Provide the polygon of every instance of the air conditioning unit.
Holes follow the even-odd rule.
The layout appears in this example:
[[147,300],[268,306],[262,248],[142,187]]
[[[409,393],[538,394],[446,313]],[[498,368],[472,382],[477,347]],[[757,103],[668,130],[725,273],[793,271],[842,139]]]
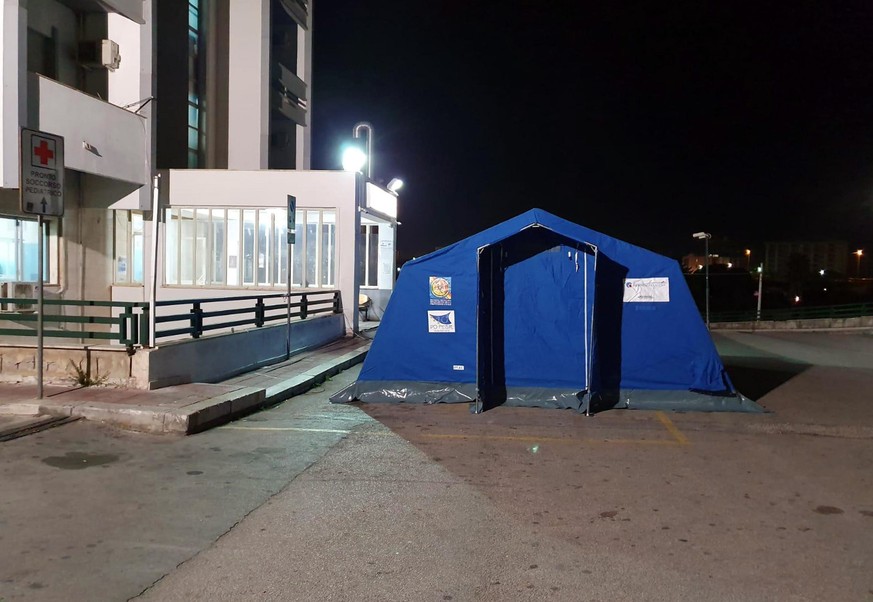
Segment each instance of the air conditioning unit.
[[79,63],[84,67],[97,69],[101,68],[108,69],[113,71],[119,67],[121,58],[118,44],[111,40],[107,39],[84,41],[79,43],[78,50]]
[[33,312],[36,308],[36,304],[35,300],[38,293],[38,286],[34,283],[15,282],[13,283],[8,283],[12,293],[10,296],[16,299],[20,299],[23,301],[14,301],[13,306],[14,310],[20,312]]

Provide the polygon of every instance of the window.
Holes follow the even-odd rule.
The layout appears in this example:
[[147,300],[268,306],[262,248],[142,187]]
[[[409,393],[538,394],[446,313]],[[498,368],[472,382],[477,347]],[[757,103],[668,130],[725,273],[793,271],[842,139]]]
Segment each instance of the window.
[[[287,210],[278,208],[232,209],[173,207],[168,211],[165,233],[165,285],[233,287],[287,287],[289,263],[286,228]],[[296,223],[305,227],[298,226],[296,239],[290,250],[291,285],[300,288],[334,288],[336,281],[336,210],[302,209],[297,211]]]
[[205,0],[188,0],[188,87],[187,150],[188,156],[187,167],[192,168],[205,167],[205,152],[206,148],[205,139],[205,122],[206,70],[205,65],[206,53],[203,17],[205,10]]
[[379,236],[378,225],[370,224],[363,224],[361,227],[361,235],[359,239],[359,261],[360,273],[362,277],[362,286],[367,287],[374,287],[378,286],[378,260]]
[[336,212],[332,211],[323,211],[322,216],[320,258],[321,262],[320,273],[320,283],[322,287],[333,287],[335,286],[336,230]]
[[144,268],[143,215],[138,212],[115,210],[115,229],[114,258],[115,284],[142,284]]
[[[14,218],[0,217],[0,281],[25,282],[36,282],[38,278],[38,226],[36,221]],[[44,240],[44,282],[57,284],[58,244],[54,222],[45,221]]]

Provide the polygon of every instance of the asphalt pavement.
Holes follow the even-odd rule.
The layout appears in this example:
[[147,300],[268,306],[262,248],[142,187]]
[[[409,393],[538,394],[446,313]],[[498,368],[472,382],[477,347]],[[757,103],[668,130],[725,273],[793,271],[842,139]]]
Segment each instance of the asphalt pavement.
[[752,389],[770,413],[762,415],[609,411],[590,417],[554,410],[503,407],[475,416],[463,405],[329,405],[328,396],[354,379],[356,366],[273,408],[190,437],[129,433],[84,420],[0,444],[0,597],[7,600],[733,600],[873,600],[873,412],[869,392],[873,383],[873,338],[867,335],[729,333],[715,337],[733,379],[744,393]]

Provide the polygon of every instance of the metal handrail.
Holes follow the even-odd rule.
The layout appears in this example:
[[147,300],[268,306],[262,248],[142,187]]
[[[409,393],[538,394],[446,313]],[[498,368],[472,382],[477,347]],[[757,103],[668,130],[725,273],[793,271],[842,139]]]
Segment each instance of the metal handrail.
[[[341,293],[337,290],[291,292],[290,300],[287,294],[260,294],[240,296],[157,301],[156,309],[186,306],[187,311],[157,315],[155,319],[155,339],[188,335],[196,339],[208,332],[249,326],[258,327],[290,317],[304,319],[315,315],[342,313]],[[45,329],[44,337],[103,340],[120,343],[132,351],[135,345],[146,347],[149,343],[149,304],[142,302],[84,301],[57,299],[44,299],[43,304],[49,306],[86,307],[101,307],[121,310],[117,316],[87,316],[43,315],[43,322],[50,325],[63,324],[90,324],[104,326],[106,330],[77,330]],[[9,311],[0,311],[0,323],[35,323],[38,319],[35,312],[36,298],[4,298],[0,299],[0,307],[20,308]],[[36,336],[35,328],[0,328],[0,336]],[[209,310],[210,305],[240,303],[240,307]],[[185,321],[185,325],[159,330],[157,324],[172,324]]]
[[711,314],[711,322],[743,322],[766,321],[781,321],[807,319],[836,319],[867,316],[873,315],[873,303],[857,303],[829,306],[807,307],[794,307],[762,310],[759,316],[756,310],[750,310],[715,312]]

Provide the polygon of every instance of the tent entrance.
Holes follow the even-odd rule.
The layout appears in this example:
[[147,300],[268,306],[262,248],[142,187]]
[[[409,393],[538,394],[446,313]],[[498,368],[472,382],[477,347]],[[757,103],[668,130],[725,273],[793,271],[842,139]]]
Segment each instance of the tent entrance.
[[479,289],[477,325],[477,412],[503,404],[581,409],[583,394],[589,389],[590,377],[596,251],[591,245],[564,237],[544,227],[532,227],[479,250],[478,267]]

